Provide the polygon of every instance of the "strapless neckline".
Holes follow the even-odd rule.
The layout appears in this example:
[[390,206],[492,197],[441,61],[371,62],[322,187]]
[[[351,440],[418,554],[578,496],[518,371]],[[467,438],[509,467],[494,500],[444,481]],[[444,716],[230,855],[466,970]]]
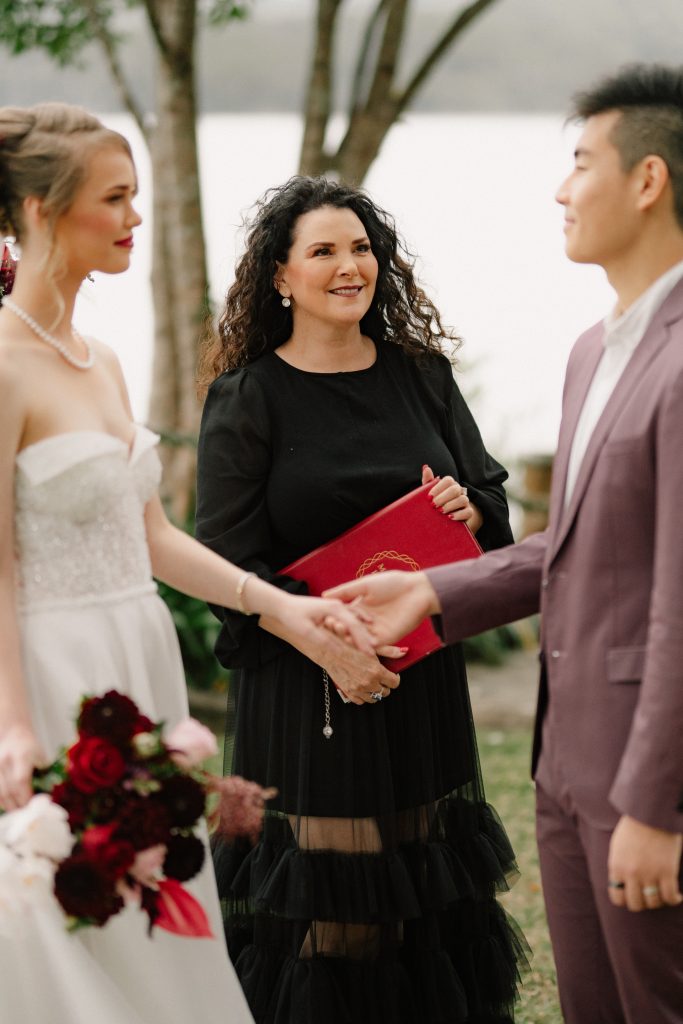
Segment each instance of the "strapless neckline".
[[127,442],[118,436],[107,431],[94,429],[84,429],[65,431],[44,437],[26,446],[18,451],[16,457],[18,461],[26,453],[44,446],[50,446],[80,437],[95,437],[127,451],[130,460],[135,456],[138,443],[138,438],[145,435],[149,435],[151,443],[157,443],[158,435],[141,424],[133,423],[134,431],[131,441]]
[[40,483],[81,462],[109,455],[121,456],[131,469],[147,451],[155,447],[160,439],[158,435],[141,424],[134,424],[134,435],[130,445],[119,437],[106,431],[92,430],[78,430],[62,432],[41,439],[26,446],[17,453],[14,463],[32,483]]

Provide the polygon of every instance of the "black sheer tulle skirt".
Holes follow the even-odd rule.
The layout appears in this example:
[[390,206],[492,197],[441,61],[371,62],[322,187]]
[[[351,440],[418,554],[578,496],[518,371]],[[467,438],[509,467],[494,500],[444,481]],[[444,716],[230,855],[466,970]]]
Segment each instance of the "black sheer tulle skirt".
[[403,674],[400,688],[378,705],[346,705],[330,693],[332,738],[323,737],[325,690],[321,670],[294,651],[257,669],[238,672],[233,684],[234,726],[226,740],[226,759],[235,773],[278,788],[278,796],[268,807],[262,839],[255,847],[214,840],[214,857],[230,952],[257,1024],[510,1024],[521,969],[526,963],[524,939],[494,897],[516,874],[513,852],[500,822],[484,798],[461,650],[453,648],[437,653]]

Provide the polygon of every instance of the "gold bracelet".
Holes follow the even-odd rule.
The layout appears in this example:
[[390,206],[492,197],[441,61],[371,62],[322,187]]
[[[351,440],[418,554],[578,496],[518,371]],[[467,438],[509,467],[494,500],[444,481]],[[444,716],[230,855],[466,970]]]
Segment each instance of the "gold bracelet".
[[235,594],[237,610],[244,615],[250,615],[255,614],[246,608],[243,598],[246,584],[250,578],[256,575],[254,572],[246,571],[240,577],[237,583]]

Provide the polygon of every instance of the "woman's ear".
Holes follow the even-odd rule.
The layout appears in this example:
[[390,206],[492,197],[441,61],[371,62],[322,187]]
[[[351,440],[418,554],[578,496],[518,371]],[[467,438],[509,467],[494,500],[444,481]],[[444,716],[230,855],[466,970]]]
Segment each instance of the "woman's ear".
[[284,265],[276,261],[276,272],[273,281],[275,289],[284,297],[289,297],[291,293],[286,283],[284,275],[285,271]]

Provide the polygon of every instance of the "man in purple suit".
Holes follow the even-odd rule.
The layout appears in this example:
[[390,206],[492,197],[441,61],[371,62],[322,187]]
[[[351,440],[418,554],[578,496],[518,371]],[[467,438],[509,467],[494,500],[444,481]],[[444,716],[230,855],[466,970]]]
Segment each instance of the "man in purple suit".
[[579,338],[568,361],[547,531],[474,560],[421,573],[385,573],[333,590],[349,600],[360,596],[373,617],[378,643],[395,642],[427,614],[434,615],[447,643],[541,610],[541,679],[533,758],[542,878],[566,1024],[671,1024],[683,1022],[683,911],[680,882],[683,810],[683,69],[640,65],[622,71],[577,98],[574,113],[583,124],[573,169],[556,194],[565,211],[566,253],[572,261],[602,265],[618,297],[613,312]]

